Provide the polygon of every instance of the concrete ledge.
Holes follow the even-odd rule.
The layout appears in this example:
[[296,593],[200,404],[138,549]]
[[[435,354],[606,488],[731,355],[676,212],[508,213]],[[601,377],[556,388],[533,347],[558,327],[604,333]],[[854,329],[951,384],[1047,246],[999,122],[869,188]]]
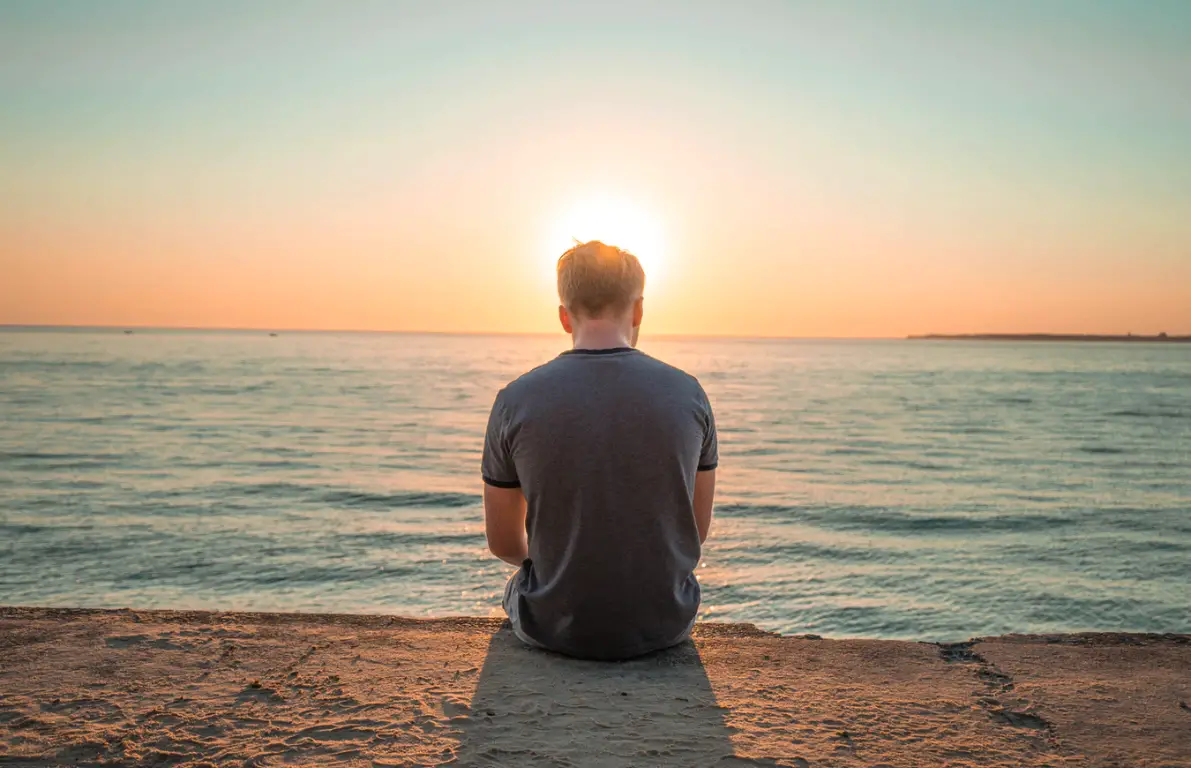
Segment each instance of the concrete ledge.
[[780,637],[747,625],[699,624],[692,644],[618,664],[580,661],[523,648],[497,620],[472,618],[421,620],[384,616],[0,608],[0,765],[261,765],[286,764],[526,766],[1191,766],[1191,636],[1131,634],[1015,635],[951,644]]

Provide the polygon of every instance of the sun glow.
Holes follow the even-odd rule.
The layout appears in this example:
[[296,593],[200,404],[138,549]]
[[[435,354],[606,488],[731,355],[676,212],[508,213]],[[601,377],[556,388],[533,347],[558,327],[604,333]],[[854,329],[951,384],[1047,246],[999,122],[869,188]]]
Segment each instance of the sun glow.
[[560,255],[578,242],[597,240],[627,250],[639,259],[646,274],[647,293],[657,285],[657,281],[664,268],[664,235],[658,219],[649,211],[628,201],[611,199],[595,199],[572,207],[557,219],[557,225],[550,237],[548,253],[550,267],[552,271]]

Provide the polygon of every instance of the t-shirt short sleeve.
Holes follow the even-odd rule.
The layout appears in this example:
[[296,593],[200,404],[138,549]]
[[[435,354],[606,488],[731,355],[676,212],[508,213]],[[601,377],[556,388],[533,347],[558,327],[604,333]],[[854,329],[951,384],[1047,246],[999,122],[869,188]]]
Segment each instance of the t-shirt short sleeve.
[[699,462],[697,467],[698,471],[709,471],[715,469],[718,465],[718,439],[713,411],[706,394],[701,392],[702,396],[702,403],[705,413],[705,422],[704,433]]
[[501,488],[518,488],[521,484],[513,460],[511,448],[507,439],[507,424],[505,412],[498,394],[491,411],[486,432],[481,465],[482,479],[486,484]]

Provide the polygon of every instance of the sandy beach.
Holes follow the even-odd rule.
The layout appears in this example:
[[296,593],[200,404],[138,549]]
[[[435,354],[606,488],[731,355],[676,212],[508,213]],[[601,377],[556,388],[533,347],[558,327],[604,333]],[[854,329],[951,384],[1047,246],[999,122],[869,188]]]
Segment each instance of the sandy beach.
[[0,626],[0,763],[10,765],[279,765],[283,764],[527,766],[1191,766],[1191,636],[1126,635],[1006,636],[953,645],[775,636],[746,625],[700,624],[691,644],[623,664],[584,662],[523,648],[496,619],[422,620],[367,616],[2,608]]

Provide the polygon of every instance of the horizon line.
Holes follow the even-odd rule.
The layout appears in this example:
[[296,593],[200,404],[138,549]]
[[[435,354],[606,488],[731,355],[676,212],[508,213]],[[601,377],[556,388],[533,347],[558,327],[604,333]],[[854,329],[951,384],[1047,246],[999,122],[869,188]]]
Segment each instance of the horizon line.
[[[85,331],[89,330],[122,332],[135,331],[156,331],[234,333],[358,334],[541,337],[567,335],[560,331],[503,331],[471,330],[455,331],[412,329],[244,327],[234,326],[199,326],[17,323],[0,323],[0,331]],[[1151,334],[1044,331],[999,332],[970,332],[954,333],[924,332],[901,335],[871,336],[816,336],[664,333],[648,334],[651,338],[729,340],[854,340],[859,341],[955,339],[986,337],[1032,336],[1095,337],[1158,337],[1158,333]],[[1168,333],[1172,337],[1185,337],[1191,334]]]
[[[154,331],[253,333],[352,334],[434,335],[451,336],[519,336],[530,337],[567,336],[563,331],[491,331],[477,330],[455,331],[404,329],[314,328],[211,326],[162,326],[144,325],[0,323],[0,332],[15,330],[51,331],[56,330]],[[719,334],[650,333],[649,338],[673,338],[741,340],[907,340],[909,336],[795,336]]]

